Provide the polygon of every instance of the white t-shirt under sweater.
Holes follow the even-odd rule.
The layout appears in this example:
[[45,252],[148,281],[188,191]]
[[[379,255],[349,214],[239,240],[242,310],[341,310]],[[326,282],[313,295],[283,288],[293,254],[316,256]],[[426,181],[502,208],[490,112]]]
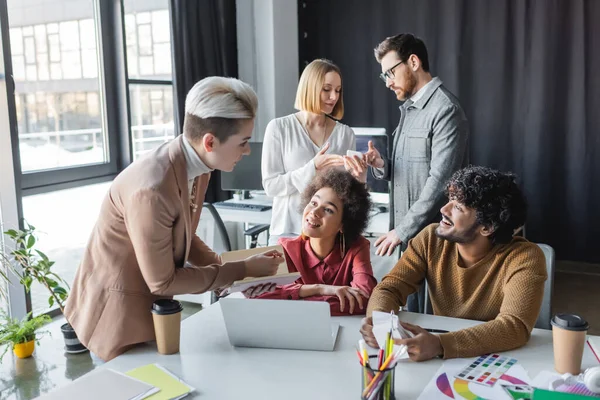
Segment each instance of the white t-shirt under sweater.
[[[269,233],[274,236],[287,235],[299,235],[301,231],[302,216],[300,208],[300,198],[302,192],[317,173],[313,161],[320,149],[310,138],[306,130],[294,114],[286,116],[272,120],[267,126],[263,142],[262,155],[262,184],[267,195],[273,198],[272,219]],[[326,154],[345,155],[347,150],[355,150],[356,142],[353,130],[346,125],[337,122],[326,142],[330,144]]]

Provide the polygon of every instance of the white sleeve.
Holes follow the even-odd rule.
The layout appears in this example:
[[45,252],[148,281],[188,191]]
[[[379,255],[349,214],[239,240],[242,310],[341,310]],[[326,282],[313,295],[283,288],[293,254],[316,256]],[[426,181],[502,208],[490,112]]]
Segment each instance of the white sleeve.
[[[350,133],[351,139],[350,150],[355,151],[356,151],[356,136],[352,128],[348,127],[349,135]],[[343,155],[345,155],[344,153]]]
[[314,163],[312,159],[302,167],[293,171],[285,172],[284,157],[292,156],[289,154],[284,154],[284,147],[282,144],[281,133],[276,125],[276,121],[272,120],[267,126],[263,143],[261,168],[262,172],[262,181],[263,187],[267,195],[271,197],[280,196],[288,196],[297,193],[301,193],[315,175],[316,171]]

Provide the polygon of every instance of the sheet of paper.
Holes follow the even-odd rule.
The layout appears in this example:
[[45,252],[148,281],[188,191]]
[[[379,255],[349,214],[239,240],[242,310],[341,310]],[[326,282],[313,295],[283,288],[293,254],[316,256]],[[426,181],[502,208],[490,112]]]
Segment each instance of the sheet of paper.
[[[290,273],[284,256],[283,261],[279,264],[278,269],[275,275],[268,277],[249,277],[242,280],[236,281],[232,284],[230,288],[226,288],[222,293],[225,294],[244,291],[249,288],[260,284],[273,283],[280,285],[292,283],[300,277],[300,273]],[[283,246],[277,245],[276,246],[260,247],[227,252],[221,254],[221,258],[223,262],[240,261],[254,255],[259,254],[273,250],[277,250],[284,255]]]
[[[373,311],[372,315],[373,323],[373,332],[379,346],[383,348],[391,326],[392,330],[392,338],[395,339],[409,338],[415,336],[403,329],[398,322],[398,316],[394,314],[381,312],[377,311]],[[409,357],[407,351],[402,351],[401,355],[398,359],[405,359]],[[393,351],[398,351],[403,350],[404,346],[394,345]]]
[[385,341],[387,333],[392,329],[392,336],[394,339],[409,338],[414,336],[413,334],[405,330],[399,323],[398,316],[394,314],[377,311],[373,311],[372,315],[373,323],[373,328],[376,339],[381,348]]
[[587,345],[589,346],[597,361],[600,363],[600,337],[598,336],[588,336],[587,339]]
[[541,371],[531,382],[531,386],[542,389],[547,390],[551,389],[551,383],[556,380],[561,378],[561,375],[553,371]]
[[179,378],[158,364],[150,364],[132,370],[127,372],[126,375],[133,377],[142,381],[153,385],[159,388],[160,392],[156,393],[146,399],[150,400],[163,400],[178,399],[194,390],[195,389],[188,385]]
[[293,283],[301,277],[300,273],[288,273],[286,274],[276,275],[257,278],[249,280],[237,281],[233,283],[231,287],[227,288],[223,293],[229,293],[242,292],[252,287],[263,284],[275,284],[279,286],[285,285]]
[[123,400],[142,399],[159,391],[159,389],[150,384],[109,369],[100,369],[89,373],[65,386],[57,389],[39,398],[43,400],[77,400],[81,399],[92,400]]
[[471,363],[478,358],[472,359],[457,359],[445,361],[435,374],[419,397],[420,400],[477,399],[505,399],[509,398],[501,384],[512,385],[528,385],[530,379],[525,369],[518,363],[511,366],[511,368],[501,376],[496,385],[490,387],[483,385],[469,382],[455,377],[469,362]]

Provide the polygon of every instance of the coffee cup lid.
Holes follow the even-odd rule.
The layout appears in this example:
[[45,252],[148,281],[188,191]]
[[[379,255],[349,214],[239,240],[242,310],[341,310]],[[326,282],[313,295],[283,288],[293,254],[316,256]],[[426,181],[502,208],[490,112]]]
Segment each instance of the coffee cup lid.
[[582,317],[576,314],[558,313],[553,318],[551,321],[552,325],[562,329],[573,331],[587,331],[589,327],[588,322]]
[[182,311],[183,307],[179,301],[170,299],[160,299],[153,302],[152,309],[152,313],[159,315],[165,315],[174,314]]

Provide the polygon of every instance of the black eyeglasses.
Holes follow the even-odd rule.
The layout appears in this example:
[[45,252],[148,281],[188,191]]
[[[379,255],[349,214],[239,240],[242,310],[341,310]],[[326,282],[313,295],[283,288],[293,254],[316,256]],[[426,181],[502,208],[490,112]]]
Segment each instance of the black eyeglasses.
[[397,67],[405,61],[400,61],[395,65],[379,75],[379,76],[384,83],[387,83],[387,79],[392,79],[395,77],[394,70]]

